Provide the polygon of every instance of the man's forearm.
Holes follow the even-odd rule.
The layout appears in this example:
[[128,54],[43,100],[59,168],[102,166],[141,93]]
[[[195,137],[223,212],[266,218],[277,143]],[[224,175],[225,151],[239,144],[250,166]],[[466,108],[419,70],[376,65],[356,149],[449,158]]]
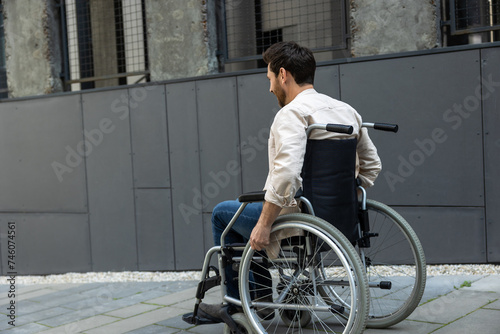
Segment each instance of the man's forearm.
[[270,233],[272,225],[278,216],[282,208],[270,202],[264,202],[263,209],[259,219],[256,225],[252,231],[250,238],[250,244],[252,248],[256,250],[260,250],[265,248],[269,245],[269,241]]
[[266,226],[270,227],[274,222],[279,215],[279,212],[280,214],[282,208],[277,205],[274,204],[268,201],[264,202],[263,209],[259,219],[258,223],[264,224],[264,226]]

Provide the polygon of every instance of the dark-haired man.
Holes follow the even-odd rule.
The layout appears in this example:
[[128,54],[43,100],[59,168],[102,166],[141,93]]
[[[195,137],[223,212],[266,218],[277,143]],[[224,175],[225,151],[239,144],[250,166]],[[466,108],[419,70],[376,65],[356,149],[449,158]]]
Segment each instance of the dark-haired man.
[[[266,191],[264,203],[249,203],[225,239],[227,243],[249,242],[252,248],[259,251],[265,249],[269,244],[272,224],[283,210],[289,211],[297,209],[297,201],[293,198],[302,185],[301,173],[307,144],[306,129],[312,123],[331,123],[352,125],[354,130],[351,136],[332,132],[318,132],[311,135],[310,139],[357,138],[357,176],[364,187],[371,187],[381,169],[381,163],[376,150],[365,129],[361,128],[362,123],[361,116],[350,106],[342,102],[316,92],[313,87],[316,64],[313,54],[310,50],[293,42],[280,42],[269,47],[262,56],[268,65],[267,76],[270,82],[270,92],[276,96],[281,109],[276,115],[270,130],[270,135],[268,144],[269,170],[264,189]],[[222,232],[241,204],[237,201],[225,201],[214,208],[212,218],[214,242],[219,245]],[[226,270],[227,291],[229,296],[239,298],[235,272],[228,266]],[[200,307],[201,313],[213,318],[219,318],[221,305],[209,305],[201,303]],[[269,286],[270,277],[266,270],[260,269],[262,271],[253,275],[258,284]],[[272,295],[270,288],[261,290],[262,295],[255,298],[265,298]],[[264,311],[262,317],[268,315]]]

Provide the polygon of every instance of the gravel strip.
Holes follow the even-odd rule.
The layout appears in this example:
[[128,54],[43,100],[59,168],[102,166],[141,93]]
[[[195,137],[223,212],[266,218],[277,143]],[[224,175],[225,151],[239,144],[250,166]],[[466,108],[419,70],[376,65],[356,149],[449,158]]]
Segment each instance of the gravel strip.
[[[24,285],[45,284],[83,283],[98,283],[109,282],[113,283],[118,282],[152,282],[175,281],[180,281],[199,280],[201,275],[201,271],[173,272],[136,272],[127,271],[125,272],[101,272],[79,273],[71,273],[51,275],[16,276],[16,283]],[[7,276],[0,276],[0,284],[10,284],[6,281],[10,278]]]
[[[171,272],[132,272],[108,272],[86,273],[70,273],[58,275],[30,276],[16,276],[16,283],[25,285],[44,284],[84,283],[107,282],[154,282],[199,280],[201,275],[201,271]],[[448,275],[500,275],[500,265],[428,265],[427,270],[427,276]],[[0,276],[0,284],[8,284],[9,276]]]

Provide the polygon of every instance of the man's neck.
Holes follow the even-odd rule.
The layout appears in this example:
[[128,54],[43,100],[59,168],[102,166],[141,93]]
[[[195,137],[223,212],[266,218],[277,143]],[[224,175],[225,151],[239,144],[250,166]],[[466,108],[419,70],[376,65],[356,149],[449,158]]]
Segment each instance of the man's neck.
[[297,95],[298,95],[305,90],[314,88],[312,84],[308,84],[302,85],[300,86],[295,84],[291,88],[289,92],[289,94],[287,94],[288,100],[286,103],[287,104],[294,100]]

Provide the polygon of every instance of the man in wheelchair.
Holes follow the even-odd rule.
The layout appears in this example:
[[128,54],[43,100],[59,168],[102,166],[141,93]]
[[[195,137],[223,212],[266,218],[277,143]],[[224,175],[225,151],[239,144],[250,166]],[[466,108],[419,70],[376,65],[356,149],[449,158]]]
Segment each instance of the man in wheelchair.
[[[270,243],[270,232],[273,223],[280,214],[300,211],[294,195],[305,186],[302,173],[308,139],[305,131],[311,123],[330,123],[351,125],[354,129],[351,135],[325,131],[311,132],[309,139],[320,141],[327,139],[356,139],[350,142],[355,145],[356,157],[355,176],[364,188],[372,186],[381,169],[381,163],[374,145],[362,125],[362,118],[350,105],[316,92],[313,86],[316,64],[313,54],[310,50],[293,42],[280,42],[269,47],[262,56],[268,67],[267,76],[270,82],[270,92],[275,94],[281,109],[276,115],[270,130],[268,145],[269,171],[265,185],[265,201],[248,204],[225,239],[227,244],[245,243],[249,241],[252,249],[263,252]],[[242,203],[235,201],[226,201],[216,206],[213,211],[212,221],[214,244],[219,246],[222,233]],[[230,297],[239,299],[237,272],[227,265],[225,269],[227,293]],[[254,280],[270,288],[261,290],[254,298],[266,301],[264,296],[271,296],[270,275],[261,266],[260,272],[254,275]],[[201,303],[199,307],[199,315],[211,319],[221,319],[222,304],[209,304]],[[336,226],[351,241],[356,240],[355,224],[348,222],[342,226]],[[259,316],[264,319],[272,314],[272,310],[262,310]],[[317,216],[329,221],[327,213],[316,212]],[[351,187],[349,195],[355,196],[355,187]]]

